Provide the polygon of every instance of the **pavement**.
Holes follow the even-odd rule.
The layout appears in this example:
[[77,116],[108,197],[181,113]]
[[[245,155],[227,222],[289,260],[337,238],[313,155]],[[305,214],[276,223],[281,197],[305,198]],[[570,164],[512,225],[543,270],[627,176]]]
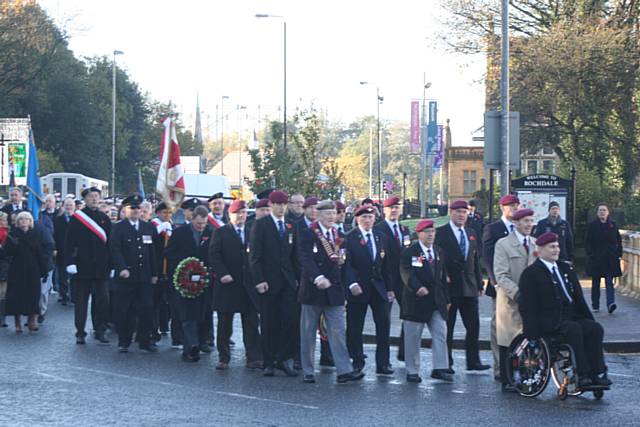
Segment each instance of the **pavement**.
[[[0,329],[0,426],[158,426],[289,426],[312,425],[335,426],[413,426],[417,425],[498,426],[560,424],[564,426],[605,425],[628,426],[637,425],[640,414],[640,354],[607,355],[607,362],[614,387],[598,402],[590,394],[560,402],[552,383],[540,397],[531,399],[501,392],[490,371],[471,373],[458,370],[452,384],[428,379],[432,353],[426,348],[421,353],[423,384],[406,384],[404,365],[394,361],[396,373],[390,377],[376,376],[372,362],[365,367],[366,378],[356,384],[336,385],[334,369],[317,367],[317,384],[303,384],[300,377],[288,378],[279,373],[271,379],[245,369],[239,324],[233,336],[237,344],[232,353],[231,369],[224,371],[215,371],[216,356],[215,352],[194,365],[180,361],[180,350],[170,349],[170,339],[163,337],[158,354],[143,354],[133,347],[129,354],[118,354],[114,335],[109,345],[100,345],[90,338],[84,346],[75,345],[73,334],[73,306],[62,307],[54,301],[38,333],[15,334],[12,327]],[[464,366],[464,351],[454,351],[455,366]],[[365,345],[369,361],[374,360],[374,346]],[[482,352],[483,360],[490,360],[488,352]]]
[[[604,341],[605,351],[613,353],[640,353],[640,300],[617,293],[616,298],[617,310],[612,314],[608,314],[606,310],[604,284],[601,293],[601,311],[594,314],[595,319],[603,326],[605,332]],[[492,304],[489,297],[484,296],[479,298],[480,328],[480,348],[487,351],[490,347],[490,328]],[[401,321],[399,317],[400,310],[398,304],[394,302],[391,315],[391,345],[398,345],[401,327]],[[465,329],[459,315],[454,330],[454,339],[453,348],[464,349]],[[375,343],[375,325],[369,309],[365,325],[365,340],[370,343]],[[582,280],[581,283],[588,306],[590,306],[591,296],[591,280]],[[430,347],[430,336],[426,327],[423,336],[423,347]]]

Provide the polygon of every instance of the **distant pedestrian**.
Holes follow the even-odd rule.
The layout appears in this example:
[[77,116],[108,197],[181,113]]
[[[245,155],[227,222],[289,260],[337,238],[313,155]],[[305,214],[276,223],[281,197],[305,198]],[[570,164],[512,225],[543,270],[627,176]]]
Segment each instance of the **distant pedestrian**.
[[623,254],[621,236],[618,227],[615,222],[610,219],[610,212],[607,204],[601,203],[596,206],[597,218],[588,225],[585,242],[588,259],[587,264],[587,273],[592,279],[592,310],[598,313],[600,305],[600,279],[605,278],[607,308],[610,314],[616,310],[615,293],[613,279],[622,276],[620,265],[620,259]]
[[573,235],[570,224],[566,220],[561,217],[561,212],[559,203],[555,201],[550,202],[548,207],[549,213],[548,217],[539,221],[534,230],[532,236],[536,238],[541,236],[542,234],[551,232],[558,235],[558,242],[560,246],[560,261],[567,261],[572,262],[574,257],[573,253],[574,249],[574,242]]
[[[7,327],[5,320],[5,301],[9,268],[11,256],[0,256],[0,327]],[[4,246],[9,232],[8,215],[4,212],[0,212],[0,247]]]

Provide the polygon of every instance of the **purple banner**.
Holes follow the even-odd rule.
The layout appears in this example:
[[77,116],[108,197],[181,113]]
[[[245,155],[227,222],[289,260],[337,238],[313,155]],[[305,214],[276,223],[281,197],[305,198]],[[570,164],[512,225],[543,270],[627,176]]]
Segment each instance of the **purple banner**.
[[411,101],[411,115],[410,138],[410,154],[420,154],[421,151],[420,146],[420,122],[419,101]]
[[436,170],[442,167],[444,158],[444,131],[442,125],[438,125],[436,145],[434,157],[434,162],[433,166]]

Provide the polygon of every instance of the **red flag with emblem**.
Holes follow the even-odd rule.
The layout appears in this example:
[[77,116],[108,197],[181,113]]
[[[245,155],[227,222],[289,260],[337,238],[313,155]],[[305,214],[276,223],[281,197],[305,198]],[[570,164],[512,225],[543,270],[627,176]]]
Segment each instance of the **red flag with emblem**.
[[163,200],[169,208],[174,209],[180,205],[185,195],[184,170],[180,158],[180,150],[176,135],[175,122],[169,117],[163,120],[163,131],[161,143],[160,164],[156,187],[156,191],[161,195]]

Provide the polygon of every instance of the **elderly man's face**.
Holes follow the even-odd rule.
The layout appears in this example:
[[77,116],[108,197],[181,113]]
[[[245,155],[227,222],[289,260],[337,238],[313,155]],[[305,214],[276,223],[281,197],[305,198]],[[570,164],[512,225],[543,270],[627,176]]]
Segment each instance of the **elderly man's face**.
[[318,222],[320,222],[324,228],[328,229],[333,226],[336,216],[336,210],[334,209],[324,209],[320,211],[318,211]]
[[140,218],[145,221],[150,221],[152,216],[151,207],[147,205],[143,205],[140,209]]
[[367,231],[371,230],[374,224],[375,220],[375,215],[373,214],[362,214],[357,217],[357,222],[360,227],[366,231]]
[[467,220],[469,210],[465,208],[462,208],[460,209],[451,210],[450,214],[450,218],[453,223],[458,227],[463,227],[465,224]]
[[22,200],[22,192],[16,189],[12,189],[10,193],[10,200],[12,204],[19,204]]
[[538,246],[538,251],[540,258],[548,262],[555,262],[559,259],[560,251],[560,246],[558,242],[554,242],[543,246]]
[[209,204],[209,206],[212,212],[216,215],[222,215],[224,211],[224,199],[220,198],[212,200]]
[[302,214],[304,210],[302,206],[303,206],[305,200],[303,196],[299,194],[298,194],[291,196],[288,206],[290,211],[294,213],[295,214],[300,215]]
[[311,221],[316,221],[318,217],[318,214],[317,209],[315,204],[311,206],[306,207],[308,208],[304,208],[304,213],[307,218]]
[[256,218],[257,219],[270,215],[271,211],[271,208],[267,206],[265,207],[257,208],[255,212]]
[[517,231],[521,234],[525,236],[529,236],[535,224],[534,216],[528,216],[518,220],[514,222]]

